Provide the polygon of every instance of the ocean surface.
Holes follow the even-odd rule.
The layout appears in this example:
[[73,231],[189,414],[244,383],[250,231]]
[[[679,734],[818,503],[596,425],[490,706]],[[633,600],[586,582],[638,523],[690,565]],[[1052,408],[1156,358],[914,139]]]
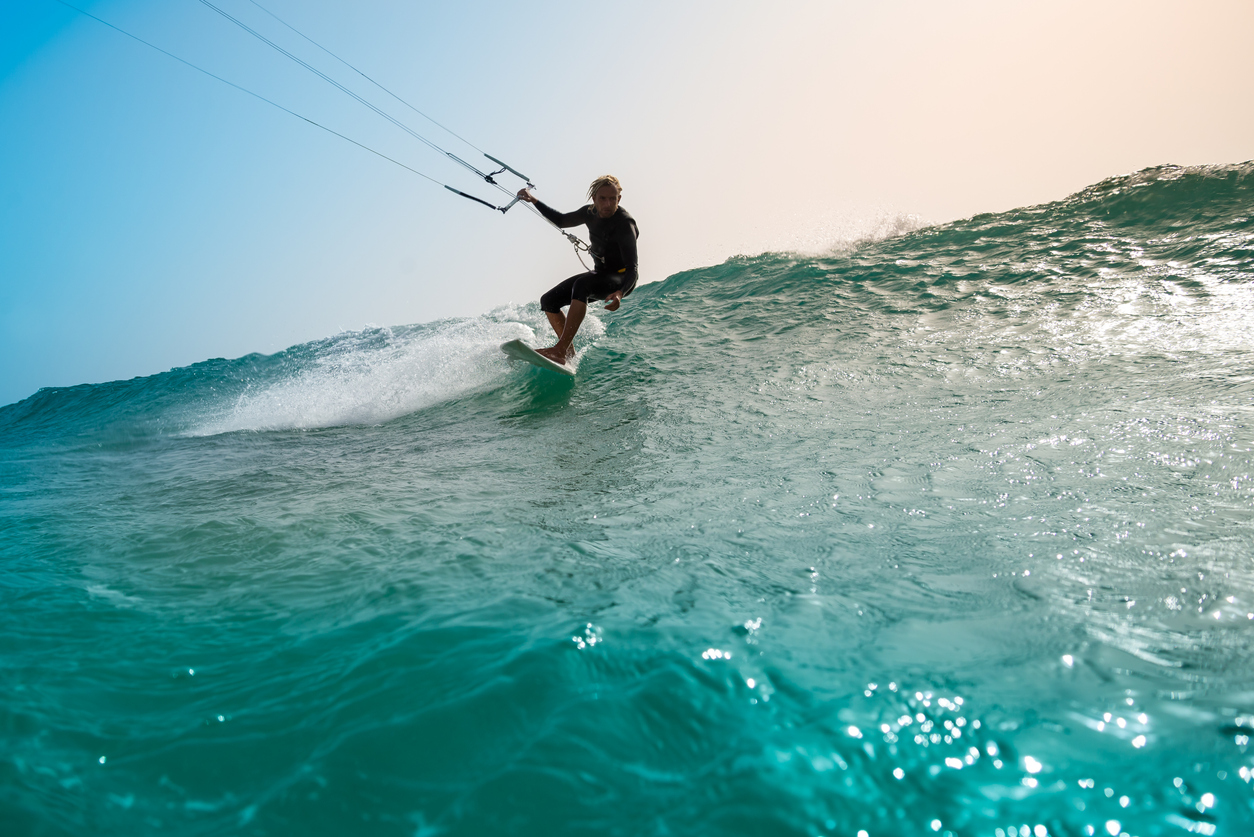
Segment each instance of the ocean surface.
[[774,253],[738,258],[641,287],[616,314],[597,313],[581,334],[575,379],[508,362],[497,347],[510,338],[547,339],[536,304],[465,319],[341,334],[272,355],[210,361],[141,379],[44,391],[0,410],[0,827],[3,835],[982,835],[986,837],[1254,834],[1254,164],[1190,169],[1163,167],[1108,180],[1061,201],[839,246],[821,255]]

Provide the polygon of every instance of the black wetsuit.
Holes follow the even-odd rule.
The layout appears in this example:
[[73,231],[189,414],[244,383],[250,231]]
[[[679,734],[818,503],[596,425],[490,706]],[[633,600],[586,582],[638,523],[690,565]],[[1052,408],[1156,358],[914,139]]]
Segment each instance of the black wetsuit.
[[569,213],[560,213],[537,200],[535,206],[543,216],[559,227],[566,228],[586,224],[589,230],[590,250],[595,266],[594,271],[572,276],[541,296],[540,304],[543,311],[556,313],[576,299],[586,303],[591,299],[602,300],[615,291],[622,291],[624,297],[630,294],[638,281],[637,239],[639,234],[635,221],[627,211],[620,207],[610,218],[602,219],[591,204]]

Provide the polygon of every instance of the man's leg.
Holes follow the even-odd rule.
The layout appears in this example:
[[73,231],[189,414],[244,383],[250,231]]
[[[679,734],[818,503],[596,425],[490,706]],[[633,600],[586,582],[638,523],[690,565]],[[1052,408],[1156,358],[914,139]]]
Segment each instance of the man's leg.
[[565,328],[566,320],[565,316],[559,311],[557,312],[545,312],[548,319],[557,337],[560,339]]
[[[563,328],[559,335],[559,340],[553,347],[538,349],[538,353],[556,362],[564,364],[573,352],[572,342],[586,314],[587,304],[580,300],[572,300],[567,314],[564,318]],[[554,320],[554,315],[550,313],[549,318],[556,331],[557,326]]]
[[560,310],[564,307],[569,305],[573,297],[573,290],[577,281],[593,275],[588,273],[571,276],[541,296],[540,305],[557,337],[560,341],[566,328],[567,318]]
[[563,331],[557,344],[554,348],[569,356],[573,351],[573,340],[586,314],[587,308],[587,303],[580,300],[572,300],[566,317]]

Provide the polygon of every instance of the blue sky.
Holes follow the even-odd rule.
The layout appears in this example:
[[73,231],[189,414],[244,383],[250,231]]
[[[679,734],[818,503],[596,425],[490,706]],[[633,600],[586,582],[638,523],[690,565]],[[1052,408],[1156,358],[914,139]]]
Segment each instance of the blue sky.
[[[479,146],[532,176],[543,199],[564,210],[581,205],[588,180],[610,171],[624,181],[624,204],[639,220],[644,281],[763,249],[818,248],[900,213],[940,221],[1058,199],[1103,178],[1158,164],[1234,163],[1254,158],[1253,5],[1241,2],[814,2],[641,2],[634,4],[260,0],[264,6]],[[184,66],[50,0],[25,0],[0,7],[0,404],[22,399],[39,388],[134,377],[212,358],[273,351],[348,329],[472,316],[507,302],[527,302],[580,267],[564,240],[533,215],[492,213],[311,125]],[[81,6],[109,22],[451,185],[490,197],[483,184],[194,0],[84,0]],[[478,154],[394,103],[276,23],[249,0],[214,1],[453,151]]]

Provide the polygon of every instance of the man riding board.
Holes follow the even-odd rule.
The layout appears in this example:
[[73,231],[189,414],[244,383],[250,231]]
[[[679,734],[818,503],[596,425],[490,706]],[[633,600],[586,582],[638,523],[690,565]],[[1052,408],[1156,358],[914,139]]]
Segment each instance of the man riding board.
[[[639,234],[635,221],[627,211],[619,206],[622,190],[618,179],[610,174],[593,180],[588,193],[592,203],[570,213],[558,212],[537,199],[525,188],[518,192],[519,199],[533,204],[542,215],[560,229],[586,224],[589,230],[590,250],[595,266],[595,270],[573,276],[557,285],[541,297],[540,304],[558,338],[554,346],[535,350],[540,354],[564,366],[573,355],[573,340],[585,316],[588,300],[606,300],[605,310],[617,311],[623,298],[631,293],[638,280],[637,239]],[[569,305],[568,313],[563,315],[561,308]]]

